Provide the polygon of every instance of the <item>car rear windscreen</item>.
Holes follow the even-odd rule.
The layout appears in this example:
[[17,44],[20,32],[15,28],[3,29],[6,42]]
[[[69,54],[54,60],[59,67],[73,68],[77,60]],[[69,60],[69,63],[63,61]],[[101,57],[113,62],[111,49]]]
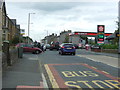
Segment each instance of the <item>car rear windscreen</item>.
[[73,47],[73,44],[64,44],[63,46],[69,47]]

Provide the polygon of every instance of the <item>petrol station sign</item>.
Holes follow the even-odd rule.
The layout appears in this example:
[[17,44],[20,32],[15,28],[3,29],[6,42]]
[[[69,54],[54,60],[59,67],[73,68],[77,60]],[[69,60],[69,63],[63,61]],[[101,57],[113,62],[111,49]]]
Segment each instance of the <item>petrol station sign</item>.
[[104,43],[104,38],[105,26],[103,25],[97,25],[97,43],[99,44]]

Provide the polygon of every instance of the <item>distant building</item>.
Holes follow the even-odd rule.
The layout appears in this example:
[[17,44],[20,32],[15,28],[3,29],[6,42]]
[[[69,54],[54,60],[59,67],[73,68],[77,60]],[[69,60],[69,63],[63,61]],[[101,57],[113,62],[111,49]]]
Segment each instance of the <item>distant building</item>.
[[52,33],[52,35],[47,36],[41,41],[46,44],[51,44],[52,40],[54,42],[58,41],[58,40],[57,36],[58,38],[57,34]]
[[79,44],[81,41],[81,39],[79,35],[70,35],[69,37],[69,41],[70,43]]
[[29,41],[29,43],[33,43],[33,42],[32,38],[31,38],[27,36],[26,37],[22,37],[23,43],[28,43],[28,39]]
[[59,40],[60,44],[64,42],[65,42],[65,39],[68,35],[69,37],[69,35],[72,31],[71,30],[65,31],[64,29],[64,31],[60,33]]
[[3,2],[4,1],[0,0],[0,51],[2,51],[2,12]]
[[[107,43],[111,44],[113,43],[116,44],[112,41],[117,38],[118,38],[117,34],[119,34],[119,31],[117,29],[114,33],[109,36],[108,36],[104,39],[108,42]],[[118,43],[117,41],[116,43]]]
[[0,22],[2,26],[0,26],[0,29],[2,35],[1,34],[0,36],[2,36],[2,43],[3,41],[7,41],[11,43],[15,38],[19,38],[18,39],[22,37],[20,34],[20,29],[21,31],[20,26],[19,24],[18,26],[16,21],[18,20],[14,19],[11,19],[7,16],[5,2],[1,2],[3,3],[0,2],[0,17],[1,21],[0,19],[1,22]]

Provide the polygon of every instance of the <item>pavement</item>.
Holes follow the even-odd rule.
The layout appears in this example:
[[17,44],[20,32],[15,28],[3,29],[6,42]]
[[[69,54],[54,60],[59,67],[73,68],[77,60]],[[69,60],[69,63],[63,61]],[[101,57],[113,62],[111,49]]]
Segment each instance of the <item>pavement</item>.
[[[120,68],[120,65],[119,54],[106,53],[98,52],[94,52],[89,50],[81,49],[83,50],[78,50],[77,55],[78,53],[77,57],[78,56],[90,59],[91,60],[96,62],[100,62],[114,67],[119,68]],[[79,51],[80,51],[80,52],[79,53]]]
[[80,49],[84,51],[84,52],[91,53],[98,55],[103,55],[113,57],[118,58],[120,55],[120,54],[110,53],[99,52],[95,52],[90,50]]
[[10,88],[11,90],[11,88],[16,90],[20,88],[37,88],[37,90],[41,89],[40,90],[44,87],[43,86],[42,73],[41,75],[42,71],[40,66],[40,62],[37,55],[35,54],[31,54],[25,53],[27,54],[24,54],[22,59],[20,59],[12,66],[8,67],[8,69],[7,70],[3,72],[2,81],[2,87],[3,89],[1,90],[5,90]]
[[2,52],[0,50],[0,89],[2,89]]

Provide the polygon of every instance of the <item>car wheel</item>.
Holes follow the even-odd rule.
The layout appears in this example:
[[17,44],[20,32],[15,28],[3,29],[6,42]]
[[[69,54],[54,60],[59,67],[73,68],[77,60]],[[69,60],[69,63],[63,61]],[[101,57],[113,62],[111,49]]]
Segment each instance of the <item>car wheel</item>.
[[62,53],[61,51],[61,55],[64,55],[63,51]]
[[41,52],[38,50],[36,50],[35,53],[38,54]]
[[60,51],[59,54],[61,54]]
[[74,55],[76,55],[75,51],[73,54]]
[[52,51],[52,49],[49,50]]

